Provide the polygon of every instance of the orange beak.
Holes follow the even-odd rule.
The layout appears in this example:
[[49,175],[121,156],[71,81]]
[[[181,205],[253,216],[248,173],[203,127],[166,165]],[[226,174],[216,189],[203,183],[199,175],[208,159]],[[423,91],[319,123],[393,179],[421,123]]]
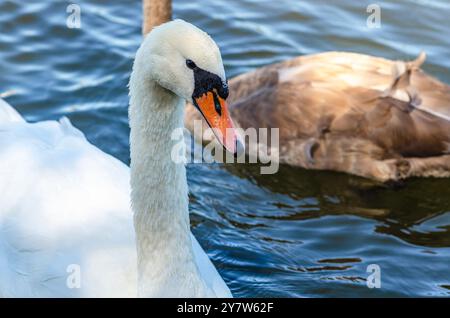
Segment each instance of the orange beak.
[[208,124],[212,129],[216,137],[226,150],[237,156],[240,145],[242,144],[239,140],[232,120],[229,114],[228,106],[224,99],[220,97],[215,90],[209,91],[201,96],[194,99],[194,104],[200,111]]

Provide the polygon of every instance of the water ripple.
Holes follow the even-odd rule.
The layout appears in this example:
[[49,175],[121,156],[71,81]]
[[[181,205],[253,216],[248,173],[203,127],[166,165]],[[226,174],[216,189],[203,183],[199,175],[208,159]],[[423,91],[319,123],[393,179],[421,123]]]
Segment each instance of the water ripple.
[[[282,166],[278,174],[271,176],[259,175],[259,165],[203,165],[193,164],[188,166],[193,231],[236,296],[271,296],[275,297],[324,296],[450,296],[450,180],[410,180],[403,187],[392,188],[338,173],[314,172]],[[127,85],[134,55],[142,37],[140,31],[141,4],[138,0],[132,4],[124,2],[79,1],[82,11],[82,29],[66,28],[66,3],[51,1],[27,2],[15,0],[0,3],[0,93],[13,92],[8,98],[29,120],[36,121],[67,116],[84,132],[90,141],[105,151],[129,164],[127,108],[128,104]],[[371,1],[289,1],[224,0],[201,2],[174,0],[174,16],[190,21],[209,32],[220,46],[228,76],[233,76],[261,66],[297,56],[326,50],[353,51],[397,59],[412,59],[423,49],[428,55],[425,70],[450,84],[448,0],[425,1],[415,0],[379,1],[382,11],[382,29],[366,28],[366,7]],[[366,288],[367,267],[370,263],[381,266],[383,280],[381,289]]]

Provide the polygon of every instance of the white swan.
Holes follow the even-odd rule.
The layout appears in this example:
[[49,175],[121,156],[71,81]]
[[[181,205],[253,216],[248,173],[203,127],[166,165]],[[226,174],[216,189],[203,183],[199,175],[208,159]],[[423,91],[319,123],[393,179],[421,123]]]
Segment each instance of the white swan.
[[[137,53],[130,81],[131,177],[127,166],[88,143],[82,133],[73,127],[68,120],[27,123],[6,102],[0,102],[0,297],[95,297],[99,296],[184,297],[231,297],[230,291],[190,231],[188,211],[188,195],[185,167],[172,161],[169,154],[174,143],[170,138],[172,130],[183,125],[184,107],[185,100],[195,103],[208,121],[219,130],[233,127],[224,100],[227,94],[226,79],[219,50],[211,38],[199,29],[181,20],[176,20],[154,29],[146,38]],[[221,140],[230,151],[236,151],[236,135],[221,137]],[[130,208],[130,181],[131,198],[133,214]]]

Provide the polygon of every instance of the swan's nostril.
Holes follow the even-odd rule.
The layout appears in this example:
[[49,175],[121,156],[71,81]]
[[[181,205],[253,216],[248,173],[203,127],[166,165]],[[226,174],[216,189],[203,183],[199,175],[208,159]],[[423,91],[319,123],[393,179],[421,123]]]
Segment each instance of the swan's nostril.
[[220,117],[222,114],[222,107],[216,93],[213,93],[214,104],[215,110]]

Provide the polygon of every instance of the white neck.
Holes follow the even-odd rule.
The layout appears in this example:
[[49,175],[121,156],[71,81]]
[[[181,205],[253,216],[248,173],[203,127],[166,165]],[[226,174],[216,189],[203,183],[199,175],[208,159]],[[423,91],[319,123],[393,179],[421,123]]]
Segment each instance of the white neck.
[[130,136],[131,158],[131,197],[137,242],[138,268],[138,294],[142,297],[151,297],[178,296],[182,297],[203,296],[206,292],[206,288],[195,263],[191,239],[188,209],[188,191],[185,168],[183,164],[174,163],[171,159],[171,151],[176,141],[171,140],[171,134],[174,129],[183,127],[184,103],[179,97],[152,81],[145,78],[138,69],[134,69],[130,81],[130,108],[129,112],[131,132]]

